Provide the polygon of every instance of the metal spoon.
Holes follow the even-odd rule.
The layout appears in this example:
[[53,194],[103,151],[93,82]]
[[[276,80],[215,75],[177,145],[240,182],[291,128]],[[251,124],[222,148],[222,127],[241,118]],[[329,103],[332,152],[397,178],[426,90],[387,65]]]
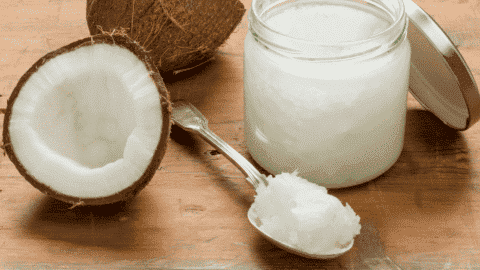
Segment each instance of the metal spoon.
[[[251,163],[225,142],[211,131],[208,127],[208,121],[193,105],[183,100],[174,101],[172,117],[175,124],[185,130],[199,134],[205,140],[231,161],[247,177],[247,181],[256,189],[261,185],[268,186],[266,176],[260,173]],[[260,228],[259,219],[255,211],[251,207],[248,212],[248,217],[250,224],[267,239],[274,244],[287,251],[304,257],[316,259],[329,259],[337,257],[345,253],[351,249],[353,245],[353,240],[344,248],[337,248],[325,254],[312,254],[303,251],[286,243],[284,243],[274,238]]]

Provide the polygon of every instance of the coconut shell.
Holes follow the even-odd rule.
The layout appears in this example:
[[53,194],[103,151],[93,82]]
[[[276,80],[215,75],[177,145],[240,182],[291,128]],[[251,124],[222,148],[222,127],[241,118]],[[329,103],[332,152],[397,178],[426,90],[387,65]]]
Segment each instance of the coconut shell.
[[[166,149],[171,128],[171,115],[172,107],[169,94],[166,88],[162,78],[147,52],[135,42],[125,35],[114,34],[116,35],[100,34],[79,40],[47,54],[34,63],[20,79],[13,91],[7,102],[7,107],[4,119],[3,138],[5,151],[9,158],[23,177],[36,188],[42,192],[54,198],[75,205],[100,205],[112,203],[129,199],[138,194],[149,182],[153,177],[159,166],[165,154]],[[127,49],[133,53],[144,63],[146,68],[160,95],[160,101],[163,117],[163,124],[161,132],[161,137],[154,153],[153,157],[143,175],[130,186],[118,193],[106,197],[94,198],[84,198],[74,197],[64,194],[58,192],[37,180],[21,163],[16,156],[15,151],[12,145],[9,130],[9,123],[11,118],[13,106],[21,90],[30,77],[43,65],[57,56],[70,52],[82,47],[89,46],[101,43],[115,45]]]
[[150,52],[155,63],[160,72],[164,73],[193,67],[210,59],[214,56],[216,49],[225,42],[241,20],[245,12],[244,5],[237,0],[144,0],[140,1],[132,0],[87,0],[86,18],[89,30],[92,35],[98,34],[103,32],[125,31],[129,36],[143,46],[146,50]]

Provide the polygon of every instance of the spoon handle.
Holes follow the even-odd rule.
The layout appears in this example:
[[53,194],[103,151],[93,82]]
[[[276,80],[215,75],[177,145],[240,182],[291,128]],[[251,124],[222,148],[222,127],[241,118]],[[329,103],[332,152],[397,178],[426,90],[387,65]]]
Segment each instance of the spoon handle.
[[193,132],[201,136],[206,141],[227,158],[247,177],[247,180],[256,190],[262,181],[267,186],[268,185],[264,175],[259,172],[251,163],[208,128],[208,120],[191,104],[183,100],[174,101],[172,116],[174,123],[178,126],[187,131]]

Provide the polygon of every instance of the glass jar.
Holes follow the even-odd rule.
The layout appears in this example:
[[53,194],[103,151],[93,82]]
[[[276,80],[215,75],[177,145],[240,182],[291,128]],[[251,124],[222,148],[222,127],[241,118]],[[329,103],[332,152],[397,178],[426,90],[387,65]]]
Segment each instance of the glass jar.
[[272,174],[297,170],[302,177],[329,188],[345,187],[359,184],[378,177],[394,164],[402,151],[403,146],[411,50],[407,35],[408,20],[402,0],[253,0],[248,16],[249,28],[244,45],[244,121],[246,144],[249,152],[256,162]]

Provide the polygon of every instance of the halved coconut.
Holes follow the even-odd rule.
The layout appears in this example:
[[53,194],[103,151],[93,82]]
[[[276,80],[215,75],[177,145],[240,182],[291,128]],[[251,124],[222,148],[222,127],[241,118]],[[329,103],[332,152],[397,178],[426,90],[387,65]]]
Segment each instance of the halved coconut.
[[74,204],[94,205],[111,203],[130,198],[144,188],[154,175],[165,153],[171,125],[171,107],[170,98],[162,79],[146,52],[136,43],[125,36],[104,34],[89,37],[70,44],[46,55],[40,59],[23,75],[9,98],[4,122],[3,137],[6,153],[19,171],[35,188],[57,199]]

